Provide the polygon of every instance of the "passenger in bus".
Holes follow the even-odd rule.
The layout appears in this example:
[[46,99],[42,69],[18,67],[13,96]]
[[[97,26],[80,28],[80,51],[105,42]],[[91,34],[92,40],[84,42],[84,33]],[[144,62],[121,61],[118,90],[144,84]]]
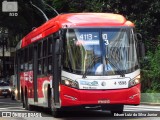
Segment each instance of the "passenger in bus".
[[105,59],[105,68],[103,68],[104,66],[101,62],[98,62],[93,66],[92,71],[93,73],[94,71],[95,75],[102,75],[104,71],[105,76],[106,74],[109,75],[115,75],[115,72],[113,67],[109,62],[107,59]]

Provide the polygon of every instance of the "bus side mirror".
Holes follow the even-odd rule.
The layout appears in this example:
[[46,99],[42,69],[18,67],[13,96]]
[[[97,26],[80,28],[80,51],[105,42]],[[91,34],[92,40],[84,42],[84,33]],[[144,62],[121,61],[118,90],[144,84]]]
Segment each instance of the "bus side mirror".
[[144,58],[145,56],[145,46],[143,41],[142,40],[142,35],[140,33],[136,33],[135,36],[137,40],[137,47],[138,53],[140,58]]
[[145,57],[145,46],[143,42],[141,42],[140,45],[141,49],[140,47],[140,57],[143,58]]

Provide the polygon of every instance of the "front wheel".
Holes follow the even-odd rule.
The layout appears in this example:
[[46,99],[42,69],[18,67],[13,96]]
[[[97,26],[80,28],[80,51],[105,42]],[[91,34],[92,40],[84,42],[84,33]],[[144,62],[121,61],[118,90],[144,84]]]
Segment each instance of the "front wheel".
[[32,111],[33,110],[33,106],[29,105],[28,101],[28,97],[27,90],[25,92],[23,105],[26,110]]

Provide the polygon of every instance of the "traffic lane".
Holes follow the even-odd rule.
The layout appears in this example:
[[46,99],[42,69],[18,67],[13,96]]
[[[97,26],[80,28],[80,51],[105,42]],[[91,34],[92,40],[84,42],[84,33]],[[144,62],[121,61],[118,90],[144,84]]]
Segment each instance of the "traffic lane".
[[0,102],[11,103],[19,103],[19,102],[15,100],[11,100],[11,97],[9,97],[5,98],[4,96],[0,96]]
[[0,96],[0,111],[6,110],[10,108],[11,107],[15,108],[14,107],[16,108],[17,106],[17,109],[22,108],[22,103],[15,100],[11,100],[11,98],[9,97],[5,98],[2,96]]
[[[124,116],[116,117],[112,117],[109,111],[90,111],[92,110],[84,111],[80,111],[74,112],[76,111],[63,112],[60,118],[54,118],[48,110],[42,108],[36,107],[35,107],[34,111],[31,112],[40,113],[41,113],[43,117],[41,118],[33,118],[35,117],[29,118],[22,118],[18,117],[14,118],[0,118],[0,120],[8,120],[12,119],[12,120],[16,119],[21,120],[27,120],[31,119],[40,120],[78,120],[86,120],[90,119],[97,120],[116,119],[123,119],[130,120],[128,119],[145,120],[151,120],[151,119],[155,120],[159,120],[160,118],[158,117],[144,117],[146,116],[140,117],[122,117]],[[22,107],[22,103],[18,102],[15,100],[11,100],[11,98],[8,98],[0,97],[0,105],[1,111],[5,111],[10,110],[15,111],[19,110],[20,111],[25,109]],[[128,113],[134,114],[136,112],[132,111]],[[24,112],[29,113],[30,111],[25,110]],[[149,106],[150,108],[155,107],[153,106]],[[12,109],[7,109],[10,108]]]

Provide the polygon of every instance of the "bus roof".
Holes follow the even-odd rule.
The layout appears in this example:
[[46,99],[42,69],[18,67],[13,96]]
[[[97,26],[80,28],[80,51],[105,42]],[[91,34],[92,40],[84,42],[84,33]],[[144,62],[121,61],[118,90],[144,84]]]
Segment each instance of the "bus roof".
[[66,28],[83,27],[103,27],[120,26],[130,26],[134,27],[134,24],[131,22],[126,20],[124,16],[118,14],[108,13],[71,13],[69,14],[61,14],[53,18],[42,25],[40,27],[36,28],[26,36],[22,39],[21,44],[18,48],[21,48],[26,46],[34,42],[51,34],[52,34],[57,31],[61,28]]
[[[59,17],[60,23],[60,25],[65,25],[65,24],[69,26],[67,27],[77,27],[81,26],[85,27],[92,26],[98,27],[97,26],[125,26],[126,21],[127,21],[122,15],[110,13],[73,13],[69,14],[66,14]],[[134,26],[132,23],[131,26]]]

